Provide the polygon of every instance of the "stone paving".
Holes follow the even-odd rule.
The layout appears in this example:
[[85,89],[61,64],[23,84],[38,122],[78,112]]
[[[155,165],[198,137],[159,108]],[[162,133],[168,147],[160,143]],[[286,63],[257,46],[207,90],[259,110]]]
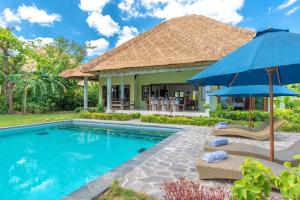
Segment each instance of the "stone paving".
[[[178,128],[182,129],[179,132],[169,137],[125,163],[106,174],[101,176],[74,192],[64,198],[66,200],[88,200],[92,199],[109,187],[113,180],[119,180],[122,186],[141,192],[144,192],[157,198],[158,199],[162,199],[162,193],[160,189],[162,181],[166,181],[175,180],[183,176],[193,180],[199,180],[197,171],[196,170],[196,163],[203,151],[203,146],[206,141],[215,138],[211,133],[211,128],[207,127],[188,126],[178,125],[170,125],[143,123],[139,121],[135,120],[128,122],[113,121],[93,120],[84,120],[73,120],[73,122],[111,123],[119,125],[140,125]],[[275,133],[275,149],[278,150],[287,148],[300,138],[300,133]],[[265,148],[269,147],[269,141],[256,141],[248,139],[230,137],[229,141],[259,145]],[[213,186],[229,186],[232,182],[218,181],[201,181],[201,184]]]
[[[160,189],[161,183],[165,180],[175,180],[180,177],[184,176],[194,180],[198,180],[198,175],[195,167],[197,159],[199,159],[200,155],[203,150],[202,147],[205,141],[215,138],[211,134],[211,128],[206,127],[184,126],[173,126],[184,129],[177,138],[154,154],[141,164],[135,168],[121,179],[122,186],[132,189],[136,191],[144,192],[157,198],[162,199],[162,193]],[[276,150],[287,148],[294,142],[300,139],[300,134],[280,133],[276,133],[275,140]],[[230,141],[250,143],[267,148],[269,145],[269,141],[256,141],[240,138],[230,138]],[[228,186],[231,182],[217,181],[201,181],[201,184],[219,186]]]

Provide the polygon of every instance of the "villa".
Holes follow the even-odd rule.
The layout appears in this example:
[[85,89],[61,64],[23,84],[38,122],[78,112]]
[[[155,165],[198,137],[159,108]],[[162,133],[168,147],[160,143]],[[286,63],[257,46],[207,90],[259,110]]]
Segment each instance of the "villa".
[[[238,98],[234,99],[230,98],[216,98],[208,95],[210,91],[217,89],[217,87],[195,87],[186,83],[187,79],[191,77],[206,67],[252,39],[256,35],[252,31],[229,25],[223,23],[203,16],[194,15],[190,15],[172,19],[164,22],[144,33],[116,47],[104,54],[80,66],[79,68],[65,71],[61,75],[62,77],[84,80],[85,93],[84,107],[88,108],[88,81],[97,81],[99,84],[99,102],[105,106],[108,113],[114,110],[140,110],[163,111],[199,111],[194,113],[204,113],[206,103],[213,107],[218,103],[229,103],[238,109],[248,109],[249,103],[249,99]],[[267,109],[267,101],[262,98],[257,100],[256,104],[259,109]]]
[[300,0],[257,1],[235,0],[68,0],[53,1],[33,0],[2,0],[0,9],[0,200],[232,200],[300,200]]
[[[226,199],[252,199],[256,197],[275,200],[288,199],[300,199],[300,149],[300,115],[300,77],[300,35],[286,30],[270,28],[256,33],[251,30],[230,25],[200,15],[187,15],[164,21],[151,29],[121,44],[88,62],[82,63],[87,47],[60,37],[49,45],[39,46],[23,42],[9,29],[0,27],[0,44],[2,41],[3,73],[0,69],[0,86],[4,92],[0,99],[0,148],[2,164],[0,168],[0,199],[26,199],[103,200],[112,199],[179,200],[201,199],[205,200]],[[100,47],[99,40],[107,41],[107,45],[116,39],[120,39],[124,28],[123,23],[117,35],[85,42]],[[36,71],[28,73],[22,68],[30,62]],[[5,9],[6,14],[10,17],[10,9]],[[274,102],[274,97],[284,99]],[[81,104],[83,92],[83,109]],[[248,110],[243,112],[234,110]]]

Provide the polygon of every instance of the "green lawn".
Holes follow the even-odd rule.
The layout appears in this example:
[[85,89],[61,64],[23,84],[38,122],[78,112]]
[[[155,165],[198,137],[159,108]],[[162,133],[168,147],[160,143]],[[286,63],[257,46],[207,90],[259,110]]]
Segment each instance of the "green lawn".
[[0,127],[14,126],[19,125],[36,123],[47,122],[55,121],[66,120],[72,119],[79,118],[79,114],[78,113],[62,112],[58,112],[60,113],[42,114],[28,114],[24,115],[20,114],[4,115],[0,115]]

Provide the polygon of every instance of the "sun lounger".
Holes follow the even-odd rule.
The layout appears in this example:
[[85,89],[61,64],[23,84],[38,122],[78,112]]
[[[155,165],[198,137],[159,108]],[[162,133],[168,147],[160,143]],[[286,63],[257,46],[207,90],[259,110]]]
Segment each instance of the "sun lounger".
[[[236,136],[254,139],[255,140],[265,140],[269,138],[269,125],[262,130],[258,131],[251,131],[238,128],[219,129],[213,129],[213,135],[218,136]],[[274,125],[274,129],[278,128],[279,127],[284,123],[285,123],[285,120],[281,119],[277,120],[275,120]]]
[[[226,145],[224,145],[216,147],[210,146],[207,142],[204,146],[204,150],[209,152],[214,151],[225,151],[230,154],[236,155],[247,156],[264,159],[264,160],[268,160],[270,155],[270,151],[267,149],[254,145],[243,143],[230,142]],[[275,159],[274,161],[281,164],[287,161],[291,162],[292,166],[296,166],[299,164],[299,160],[294,159],[293,156],[297,154],[300,154],[300,140],[299,140],[288,148],[283,150],[279,150],[275,152]]]
[[[213,163],[209,163],[200,159],[197,163],[197,169],[199,174],[199,178],[202,179],[221,179],[234,180],[241,179],[242,177],[242,173],[240,169],[240,167],[247,157],[234,155],[230,155],[227,159]],[[273,168],[272,169],[272,171],[277,175],[279,175],[281,171],[285,169],[283,165],[265,160],[259,159],[255,159],[262,163],[267,167]]]
[[248,126],[244,126],[239,124],[230,124],[229,123],[228,128],[237,128],[242,130],[253,131],[253,132],[260,131],[264,129],[269,125],[269,121],[267,120],[263,122],[262,122],[261,126],[257,127],[252,127],[251,130]]

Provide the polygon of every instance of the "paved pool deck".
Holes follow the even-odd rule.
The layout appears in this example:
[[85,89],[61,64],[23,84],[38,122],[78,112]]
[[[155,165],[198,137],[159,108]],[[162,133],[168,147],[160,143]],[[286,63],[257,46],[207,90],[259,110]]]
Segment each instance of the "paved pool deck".
[[[163,194],[160,189],[162,181],[166,181],[175,180],[183,176],[193,180],[199,180],[198,174],[196,170],[196,163],[203,151],[203,146],[206,141],[215,138],[215,137],[211,135],[211,128],[207,127],[183,126],[176,126],[174,127],[183,128],[183,130],[179,137],[175,139],[159,151],[150,157],[144,162],[126,175],[121,180],[122,186],[138,191],[144,192],[153,196],[161,200]],[[295,134],[285,133],[276,133],[275,138],[275,142],[276,150],[284,149],[292,145],[295,141],[300,140],[300,134],[296,133]],[[230,141],[235,142],[241,142],[258,145],[265,148],[269,147],[269,141],[257,141],[241,138],[229,138]],[[201,184],[213,186],[228,186],[232,183],[221,181],[201,181]]]
[[[143,123],[135,120],[128,122],[92,120],[98,122],[123,124],[136,125],[169,127],[182,129],[180,131],[159,143],[154,147],[140,154],[123,165],[104,175],[93,181],[86,186],[80,189],[69,196],[65,199],[90,199],[102,190],[102,191],[110,185],[112,180],[119,180],[123,187],[132,189],[140,192],[144,192],[157,198],[158,199],[162,199],[163,195],[160,189],[162,181],[168,181],[175,180],[183,176],[193,180],[199,180],[198,174],[196,170],[196,163],[203,151],[203,146],[206,141],[215,138],[211,134],[211,128],[207,127],[176,125],[168,125],[148,123]],[[277,133],[275,135],[275,146],[276,150],[287,148],[300,138],[300,133]],[[269,146],[269,141],[257,141],[241,138],[229,138],[230,141],[241,142],[258,145],[268,149]],[[216,181],[201,181],[202,185],[219,186],[229,186],[232,182]]]

